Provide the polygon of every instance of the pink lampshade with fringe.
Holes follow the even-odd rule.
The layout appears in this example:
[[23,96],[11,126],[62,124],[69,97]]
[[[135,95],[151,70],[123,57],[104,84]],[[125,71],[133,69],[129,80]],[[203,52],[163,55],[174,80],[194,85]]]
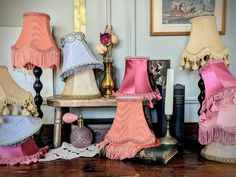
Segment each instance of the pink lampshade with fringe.
[[146,100],[150,100],[150,105],[152,106],[151,102],[153,98],[154,99],[160,100],[161,98],[160,94],[158,90],[153,90],[150,83],[148,73],[148,67],[149,57],[126,57],[125,60],[126,65],[125,70],[124,77],[121,85],[117,92],[113,94],[118,99],[123,97],[127,98],[128,97],[132,98],[141,97]]
[[21,33],[15,45],[11,46],[12,59],[12,63],[14,68],[23,67],[27,69],[32,69],[36,66],[43,68],[56,68],[60,66],[60,50],[57,48],[51,33],[50,26],[50,17],[48,14],[37,12],[27,12],[29,13],[24,13],[23,18],[23,25]]

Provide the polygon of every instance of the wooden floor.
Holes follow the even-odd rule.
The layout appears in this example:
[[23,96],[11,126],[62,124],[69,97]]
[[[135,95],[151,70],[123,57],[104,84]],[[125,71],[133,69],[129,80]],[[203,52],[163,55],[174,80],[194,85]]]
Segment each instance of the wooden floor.
[[83,177],[81,176],[90,177],[90,176],[94,177],[98,176],[99,177],[107,176],[112,177],[153,177],[151,176],[160,177],[179,177],[177,176],[186,177],[236,177],[236,164],[223,164],[206,160],[199,155],[199,150],[195,150],[186,148],[172,159],[166,166],[162,166],[157,164],[149,164],[139,161],[134,161],[130,160],[122,161],[115,160],[101,159],[99,157],[89,158],[79,158],[71,160],[59,160],[48,162],[41,162],[27,166],[0,166],[0,177],[64,177]]

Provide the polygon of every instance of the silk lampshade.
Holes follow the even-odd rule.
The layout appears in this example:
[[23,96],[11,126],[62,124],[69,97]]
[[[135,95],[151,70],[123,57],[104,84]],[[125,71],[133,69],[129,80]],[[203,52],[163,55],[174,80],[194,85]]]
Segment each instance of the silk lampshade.
[[154,91],[151,86],[149,81],[148,72],[148,67],[149,57],[126,57],[125,60],[125,64],[126,62],[124,77],[120,87],[116,93],[114,94],[118,99],[123,97],[131,97],[129,98],[141,97],[150,101],[155,98],[157,99],[161,99],[159,91]]
[[42,73],[42,68],[54,68],[59,67],[60,63],[60,50],[57,48],[52,36],[50,29],[50,25],[49,23],[50,19],[49,15],[44,13],[34,12],[28,12],[23,15],[23,25],[21,33],[15,45],[11,46],[12,60],[12,64],[14,68],[23,67],[29,70],[33,69],[33,72],[36,78],[35,82],[33,86],[35,90],[36,94],[34,100],[38,110],[39,117],[43,118],[43,113],[40,108],[43,101],[42,96],[41,98],[40,91],[42,90],[43,86],[40,80],[40,77]]
[[21,33],[15,45],[11,46],[12,56],[12,63],[14,68],[23,67],[27,69],[32,69],[36,66],[44,68],[52,68],[59,67],[60,63],[60,50],[57,48],[51,33],[50,26],[50,22],[49,24],[50,19],[49,15],[44,13],[34,12],[30,12],[23,15],[23,25]]
[[216,17],[214,16],[200,16],[202,17],[197,17],[190,20],[191,26],[191,31],[190,35],[189,40],[185,49],[181,56],[180,63],[180,69],[198,70],[200,66],[206,65],[205,64],[209,61],[207,60],[212,60],[223,59],[228,66],[230,64],[229,53],[229,49],[221,42],[216,23]]
[[61,75],[61,79],[65,82],[65,86],[61,96],[67,98],[86,99],[100,97],[101,95],[97,85],[93,69],[103,69],[103,63],[96,58],[89,48],[85,39],[85,35],[81,32],[75,32],[69,34],[62,38],[61,42],[62,44],[63,62],[63,66]]

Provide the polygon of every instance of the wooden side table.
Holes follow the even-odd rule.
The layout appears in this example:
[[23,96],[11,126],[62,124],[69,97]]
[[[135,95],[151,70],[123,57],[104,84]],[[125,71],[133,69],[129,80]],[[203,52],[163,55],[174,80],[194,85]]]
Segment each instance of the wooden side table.
[[[53,146],[56,148],[60,146],[61,144],[61,134],[62,120],[63,112],[65,112],[64,109],[67,109],[73,107],[80,108],[84,108],[103,107],[116,107],[117,103],[116,99],[112,98],[109,99],[102,97],[94,99],[85,100],[69,99],[65,99],[58,96],[47,97],[47,104],[50,106],[55,107],[54,127],[53,142]],[[144,103],[144,110],[145,116],[147,120],[149,126],[152,130],[152,122],[150,110],[147,103],[145,101]]]

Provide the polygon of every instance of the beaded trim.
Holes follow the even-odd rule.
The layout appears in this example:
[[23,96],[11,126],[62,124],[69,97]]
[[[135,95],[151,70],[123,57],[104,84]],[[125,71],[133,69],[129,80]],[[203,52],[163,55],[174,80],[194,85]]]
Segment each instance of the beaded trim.
[[58,96],[65,99],[80,99],[78,100],[92,99],[101,97],[101,96],[100,92],[99,94],[87,95],[62,95],[62,94]]

